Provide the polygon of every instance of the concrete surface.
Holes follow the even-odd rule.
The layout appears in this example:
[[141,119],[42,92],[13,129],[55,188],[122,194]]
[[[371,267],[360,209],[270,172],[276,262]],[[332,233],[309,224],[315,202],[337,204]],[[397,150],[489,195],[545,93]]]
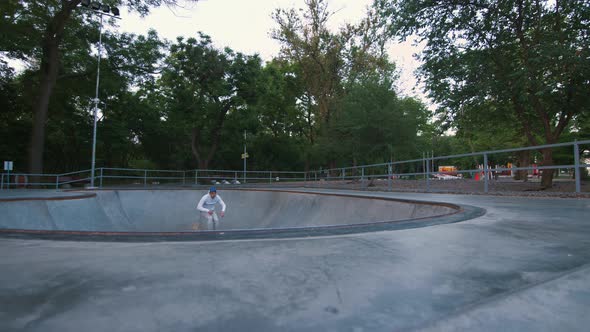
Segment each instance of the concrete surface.
[[475,219],[421,228],[324,237],[232,241],[127,243],[28,240],[0,238],[0,331],[373,331],[586,331],[590,323],[590,200],[418,194],[364,193],[388,197],[467,204],[484,208],[488,213]]
[[[433,224],[455,222],[477,215],[478,209],[454,204],[371,197],[339,193],[325,194],[296,191],[251,189],[247,190],[224,190],[220,192],[228,207],[225,218],[214,224],[208,224],[196,208],[197,203],[206,191],[198,190],[113,190],[79,191],[75,195],[41,199],[26,196],[21,199],[14,198],[7,200],[0,197],[0,236],[12,230],[26,230],[29,235],[54,235],[52,231],[68,231],[68,237],[74,232],[81,237],[91,231],[92,240],[97,240],[99,231],[105,237],[121,239],[125,235],[126,240],[132,238],[152,240],[157,237],[168,241],[173,237],[191,240],[208,239],[265,237],[310,236],[333,234],[333,229],[338,229],[340,233],[368,231],[387,229],[427,226]],[[191,232],[196,229],[202,234],[190,235],[176,233]],[[133,236],[120,233],[132,232]]]

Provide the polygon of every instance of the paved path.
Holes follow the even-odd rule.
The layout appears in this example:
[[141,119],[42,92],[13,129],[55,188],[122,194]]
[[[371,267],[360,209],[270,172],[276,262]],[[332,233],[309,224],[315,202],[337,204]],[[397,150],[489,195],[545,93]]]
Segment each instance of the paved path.
[[458,223],[413,229],[328,237],[200,242],[119,243],[0,239],[0,331],[356,331],[440,330],[527,331],[586,331],[590,321],[590,200],[386,193],[369,193],[373,195],[467,204],[485,208],[488,212],[482,217]]

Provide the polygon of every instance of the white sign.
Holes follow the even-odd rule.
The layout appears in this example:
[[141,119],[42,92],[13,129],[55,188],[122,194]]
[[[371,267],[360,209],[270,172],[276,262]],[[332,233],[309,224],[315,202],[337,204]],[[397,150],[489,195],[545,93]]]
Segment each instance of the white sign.
[[245,159],[250,157],[249,156],[248,153],[245,153],[241,155],[241,159]]
[[4,161],[4,170],[8,171],[12,171],[13,169],[13,161]]

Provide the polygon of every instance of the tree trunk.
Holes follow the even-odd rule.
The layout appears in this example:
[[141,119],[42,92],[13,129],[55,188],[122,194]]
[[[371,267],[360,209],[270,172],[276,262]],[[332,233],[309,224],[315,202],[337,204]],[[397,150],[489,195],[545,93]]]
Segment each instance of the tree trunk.
[[[543,189],[547,189],[552,188],[552,183],[554,175],[554,169],[543,169],[542,171],[541,186]],[[552,156],[552,152],[553,152],[552,148],[547,148],[542,150],[543,158],[542,166],[552,166],[554,165]]]
[[207,169],[210,162],[212,160],[219,145],[220,138],[226,114],[231,107],[231,103],[222,104],[217,97],[216,100],[222,105],[217,115],[216,121],[210,136],[212,136],[209,149],[204,149],[208,152],[204,158],[205,153],[200,153],[203,151],[200,147],[200,140],[201,128],[193,128],[191,135],[191,149],[193,154],[197,160],[198,164],[201,169]]
[[328,163],[328,167],[331,171],[332,172],[336,172],[335,175],[338,176],[337,170],[335,170],[336,166],[336,160],[332,158],[330,158]]
[[36,99],[33,105],[33,124],[30,149],[29,170],[30,173],[38,174],[43,172],[43,158],[45,135],[45,129],[50,98],[57,78],[60,57],[59,50],[59,46],[61,42],[65,25],[70,17],[72,12],[80,2],[80,0],[74,0],[65,3],[61,9],[49,23],[44,34],[42,42],[42,55],[39,73],[39,91]]
[[[206,169],[207,165],[207,161],[201,159],[201,155],[199,151],[198,144],[199,137],[200,133],[200,129],[196,128],[193,128],[191,132],[191,149],[192,153],[196,160],[199,169]],[[205,165],[205,167],[202,166]]]
[[327,97],[322,96],[318,96],[318,106],[320,117],[324,120],[325,124],[329,126],[331,119],[329,104],[327,100],[326,101]]
[[48,53],[49,61],[42,61],[40,72],[40,84],[38,97],[33,106],[33,124],[30,150],[29,169],[29,173],[39,174],[43,172],[43,158],[45,135],[45,128],[50,97],[57,77],[57,45],[51,45],[52,50]]
[[205,170],[208,169],[208,162],[210,161],[206,160],[200,160],[198,161],[199,169]]
[[[517,163],[517,167],[526,167],[530,166],[530,151],[526,150],[528,151],[521,151],[517,152],[517,156],[518,160]],[[529,181],[528,180],[528,171],[526,170],[518,170],[515,175],[515,180],[522,180],[525,182]]]

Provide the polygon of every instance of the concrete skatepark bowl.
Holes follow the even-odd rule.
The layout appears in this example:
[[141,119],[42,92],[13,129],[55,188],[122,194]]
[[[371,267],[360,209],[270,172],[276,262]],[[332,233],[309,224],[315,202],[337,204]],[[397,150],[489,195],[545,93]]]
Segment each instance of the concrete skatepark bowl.
[[223,190],[221,195],[229,207],[226,217],[216,223],[207,225],[196,209],[196,203],[204,192],[192,190],[100,190],[73,192],[69,195],[60,197],[40,199],[24,198],[0,201],[0,234],[55,239],[138,241],[213,240],[334,235],[422,227],[459,221],[475,217],[485,212],[481,209],[452,204],[332,193],[328,194],[291,191],[267,190]]
[[228,213],[215,230],[192,232],[188,228],[196,219],[195,204],[205,190],[174,190],[144,191],[130,190],[70,192],[0,192],[0,331],[270,331],[587,331],[590,324],[590,200],[383,192],[360,193],[352,191],[299,189],[295,192],[219,190],[228,205]]

